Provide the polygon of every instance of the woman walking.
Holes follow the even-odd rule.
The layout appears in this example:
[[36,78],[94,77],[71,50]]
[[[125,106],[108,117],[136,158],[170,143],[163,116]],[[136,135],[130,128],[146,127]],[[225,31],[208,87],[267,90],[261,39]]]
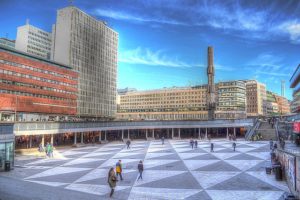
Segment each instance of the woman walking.
[[117,178],[115,174],[114,168],[112,168],[109,170],[108,177],[108,183],[111,189],[110,197],[112,197],[112,196],[114,192],[114,190],[116,186]]

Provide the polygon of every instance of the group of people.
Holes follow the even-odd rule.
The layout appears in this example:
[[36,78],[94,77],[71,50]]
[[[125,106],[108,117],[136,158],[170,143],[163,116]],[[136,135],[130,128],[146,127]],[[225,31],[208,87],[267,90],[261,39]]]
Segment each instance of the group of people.
[[44,152],[45,150],[46,157],[53,158],[53,149],[54,149],[53,145],[48,142],[45,147],[45,149],[42,144],[40,144],[38,150],[40,152]]
[[[119,160],[116,164],[116,169],[114,170],[113,166],[112,169],[111,167],[108,173],[108,183],[110,188],[111,188],[110,196],[111,198],[113,194],[117,184],[118,178],[120,175],[120,180],[123,181],[122,171],[123,171],[121,160]],[[144,168],[142,160],[140,160],[137,166],[137,168],[139,172],[139,176],[137,180],[143,179],[142,176],[142,174],[144,170]],[[114,171],[116,170],[116,172]]]
[[190,145],[192,149],[197,148],[198,148],[198,141],[196,140],[191,139],[190,141]]

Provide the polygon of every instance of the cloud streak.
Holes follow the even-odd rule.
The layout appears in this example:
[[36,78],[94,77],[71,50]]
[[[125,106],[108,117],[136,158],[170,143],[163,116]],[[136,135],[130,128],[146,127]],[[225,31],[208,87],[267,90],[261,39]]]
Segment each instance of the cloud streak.
[[[125,51],[121,51],[119,57],[119,62],[138,65],[160,66],[165,67],[185,68],[198,67],[204,68],[207,67],[203,64],[195,63],[188,63],[181,60],[177,57],[171,57],[167,56],[163,50],[152,51],[152,50],[146,48],[138,47],[135,49]],[[215,64],[215,69],[225,71],[232,71],[233,69],[234,68],[226,66],[219,64]]]

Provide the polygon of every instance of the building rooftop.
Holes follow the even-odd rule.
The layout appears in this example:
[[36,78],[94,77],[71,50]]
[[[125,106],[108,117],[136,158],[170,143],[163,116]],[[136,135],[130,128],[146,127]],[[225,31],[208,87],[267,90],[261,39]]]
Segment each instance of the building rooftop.
[[64,64],[63,64],[50,60],[36,56],[20,51],[19,51],[15,49],[8,48],[0,44],[0,51],[4,51],[10,53],[27,58],[29,58],[37,61],[46,63],[47,64],[55,65],[55,66],[69,69],[73,69],[72,68]]

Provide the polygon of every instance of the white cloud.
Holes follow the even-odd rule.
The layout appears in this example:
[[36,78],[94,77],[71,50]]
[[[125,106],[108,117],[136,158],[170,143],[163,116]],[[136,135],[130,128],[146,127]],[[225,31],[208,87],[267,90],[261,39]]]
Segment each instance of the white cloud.
[[[177,57],[170,57],[165,54],[163,50],[152,51],[152,50],[146,48],[146,49],[139,47],[136,48],[136,49],[124,51],[120,51],[119,60],[119,62],[133,64],[156,66],[170,67],[183,68],[197,67],[206,68],[206,65],[197,63],[188,63],[181,60]],[[217,70],[228,71],[232,71],[233,69],[232,67],[226,66],[219,64],[215,64],[215,69]]]
[[188,25],[186,24],[175,20],[169,19],[164,19],[161,17],[157,18],[141,16],[129,14],[124,12],[120,12],[112,10],[96,9],[94,12],[95,15],[112,18],[118,20],[125,20],[134,22],[138,22],[142,23],[147,22],[153,22],[165,24],[180,25]]
[[290,40],[296,43],[299,43],[300,41],[300,22],[296,20],[291,20],[293,21],[288,21],[283,23],[280,25],[279,25],[278,29],[285,33],[289,34]]
[[149,50],[151,49],[144,49],[140,47],[137,48],[132,50],[122,51],[120,53],[119,62],[134,64],[138,64],[156,66],[173,67],[184,68],[191,67],[193,66],[189,64],[179,60],[178,58],[171,58],[165,55],[162,50],[154,51]]

